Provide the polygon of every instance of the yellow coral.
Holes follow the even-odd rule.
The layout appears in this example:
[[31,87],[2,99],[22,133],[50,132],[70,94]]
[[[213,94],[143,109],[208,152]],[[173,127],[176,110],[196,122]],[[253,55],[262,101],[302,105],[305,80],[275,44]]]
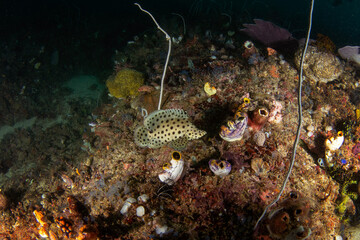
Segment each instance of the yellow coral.
[[110,93],[112,95],[117,98],[124,98],[130,96],[134,96],[138,95],[138,88],[144,84],[144,78],[143,74],[137,71],[130,69],[122,69],[114,76],[109,77],[107,81],[106,82],[106,86],[107,86]]

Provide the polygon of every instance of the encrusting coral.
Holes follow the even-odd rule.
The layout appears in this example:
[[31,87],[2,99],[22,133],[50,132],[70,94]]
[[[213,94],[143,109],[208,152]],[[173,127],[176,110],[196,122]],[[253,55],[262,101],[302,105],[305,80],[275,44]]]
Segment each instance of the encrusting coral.
[[135,70],[126,68],[117,72],[115,76],[110,76],[106,82],[106,85],[111,95],[117,98],[124,98],[130,96],[134,96],[138,95],[138,90],[144,83],[144,78],[143,74]]
[[[315,46],[309,46],[308,50],[305,55],[305,59],[303,68],[306,76],[311,79],[317,82],[322,82],[326,83],[334,80],[340,76],[344,72],[344,67],[340,60],[332,53],[327,51],[323,51],[319,49]],[[300,60],[302,56],[302,50],[296,52],[295,57],[295,63],[299,69],[300,67]]]

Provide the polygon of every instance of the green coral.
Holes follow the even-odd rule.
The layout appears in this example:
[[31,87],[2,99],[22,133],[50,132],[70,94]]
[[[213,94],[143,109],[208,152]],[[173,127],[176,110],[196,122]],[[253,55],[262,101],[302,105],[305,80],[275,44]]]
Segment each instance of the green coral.
[[143,74],[135,70],[126,68],[121,70],[114,76],[109,77],[109,78],[106,82],[106,86],[107,86],[110,93],[112,95],[117,98],[124,98],[130,96],[134,96],[138,95],[138,88],[142,86],[144,83],[144,78]]
[[346,223],[350,221],[350,216],[346,216],[348,215],[346,214],[349,210],[351,212],[350,208],[353,206],[353,200],[355,200],[359,197],[358,196],[357,194],[353,192],[349,192],[348,189],[349,185],[357,184],[357,181],[351,180],[344,182],[341,192],[341,194],[342,198],[340,203],[339,204],[336,208],[342,220]]
[[349,185],[353,185],[358,183],[357,181],[353,180],[348,180],[350,181],[346,181],[343,186],[341,193],[342,196],[346,196],[345,195],[350,197],[355,200],[359,197],[358,196],[357,193],[353,192],[349,192],[348,189]]
[[350,197],[348,195],[344,195],[346,196],[343,196],[342,200],[338,206],[335,208],[337,209],[339,214],[343,217],[348,207],[347,204],[348,206],[349,201],[351,201]]

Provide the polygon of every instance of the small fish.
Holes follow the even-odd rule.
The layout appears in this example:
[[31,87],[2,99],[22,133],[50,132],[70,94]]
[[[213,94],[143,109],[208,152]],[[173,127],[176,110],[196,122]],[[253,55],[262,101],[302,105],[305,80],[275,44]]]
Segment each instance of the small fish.
[[170,144],[173,148],[177,150],[181,150],[186,147],[188,140],[198,139],[205,135],[206,131],[198,129],[188,120],[188,116],[184,110],[180,109],[168,109],[166,110],[161,110],[155,111],[148,116],[144,121],[144,126],[141,126],[136,129],[134,134],[135,142],[138,146],[144,147],[155,148],[159,148],[166,144]]

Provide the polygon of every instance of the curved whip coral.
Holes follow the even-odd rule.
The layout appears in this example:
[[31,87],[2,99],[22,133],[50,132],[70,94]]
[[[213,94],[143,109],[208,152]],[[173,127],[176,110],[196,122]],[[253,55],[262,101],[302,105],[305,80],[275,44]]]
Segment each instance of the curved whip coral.
[[299,141],[301,126],[302,128],[302,108],[301,101],[302,103],[301,96],[302,89],[303,73],[303,65],[305,57],[306,52],[308,47],[310,35],[312,24],[312,17],[313,13],[314,3],[315,0],[311,0],[311,5],[309,17],[309,25],[307,34],[306,43],[304,47],[300,64],[299,82],[298,91],[298,124],[296,136],[293,146],[293,151],[290,165],[286,176],[279,193],[278,194],[275,200],[268,205],[265,209],[260,217],[257,221],[255,226],[254,228],[255,230],[262,219],[263,219],[269,208],[273,206],[280,198],[282,194],[283,193],[292,171],[295,161],[297,146]]
[[169,34],[164,30],[163,30],[152,15],[151,13],[146,10],[143,9],[140,4],[136,3],[133,4],[137,6],[138,6],[140,10],[148,14],[152,19],[156,25],[159,30],[165,34],[166,39],[168,42],[168,51],[166,60],[163,73],[162,75],[161,84],[160,94],[159,98],[158,109],[159,111],[161,109],[161,105],[163,92],[164,81],[168,64],[171,52],[171,38]]

